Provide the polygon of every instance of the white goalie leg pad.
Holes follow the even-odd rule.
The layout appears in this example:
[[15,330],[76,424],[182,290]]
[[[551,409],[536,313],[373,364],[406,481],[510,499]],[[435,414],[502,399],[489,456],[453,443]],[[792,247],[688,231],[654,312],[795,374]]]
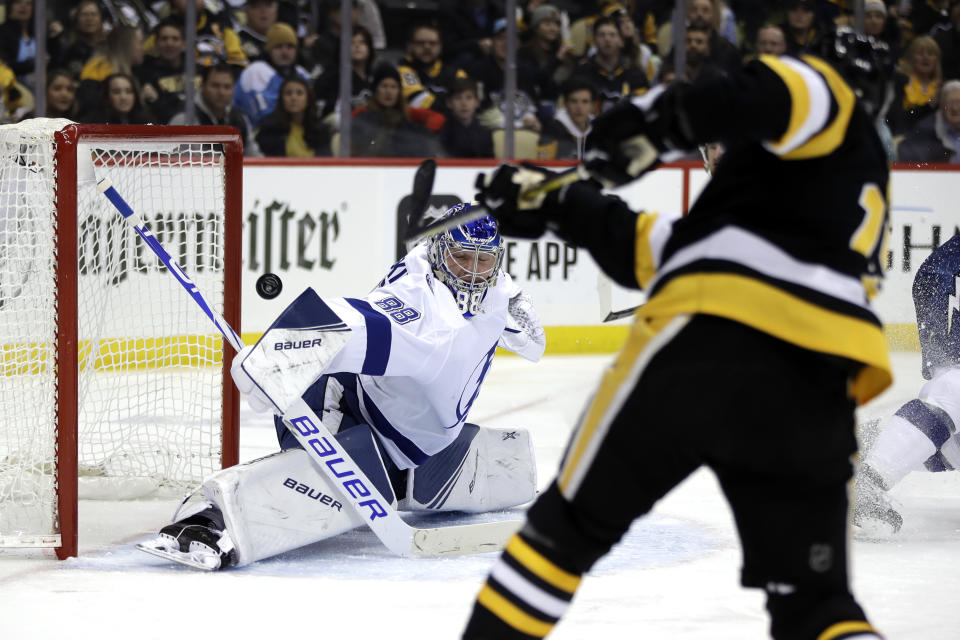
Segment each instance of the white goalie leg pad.
[[524,429],[496,429],[467,424],[456,441],[408,474],[406,496],[400,503],[400,508],[413,511],[447,511],[484,512],[512,507],[531,501],[536,495],[536,470],[532,445],[528,431]]
[[341,498],[339,493],[315,468],[307,453],[300,449],[292,449],[223,470],[209,477],[202,486],[206,498],[222,510],[227,531],[237,550],[237,566],[241,566],[325,539],[364,525],[364,521]]
[[947,425],[955,434],[960,425],[960,366],[940,369],[935,371],[932,378],[924,384],[919,393],[919,399],[938,408],[944,412],[952,424]]
[[879,474],[888,489],[899,483],[910,471],[923,469],[923,462],[936,453],[937,447],[915,425],[898,415],[893,415],[882,424],[880,432],[864,461]]

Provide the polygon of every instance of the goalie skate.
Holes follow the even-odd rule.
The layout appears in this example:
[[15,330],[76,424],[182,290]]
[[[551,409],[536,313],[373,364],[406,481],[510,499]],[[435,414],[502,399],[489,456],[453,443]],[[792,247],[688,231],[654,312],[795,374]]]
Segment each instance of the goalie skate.
[[162,528],[157,536],[151,540],[137,544],[136,548],[146,553],[194,568],[209,571],[225,568],[236,563],[236,554],[229,536],[217,522],[215,516],[220,514],[213,508]]

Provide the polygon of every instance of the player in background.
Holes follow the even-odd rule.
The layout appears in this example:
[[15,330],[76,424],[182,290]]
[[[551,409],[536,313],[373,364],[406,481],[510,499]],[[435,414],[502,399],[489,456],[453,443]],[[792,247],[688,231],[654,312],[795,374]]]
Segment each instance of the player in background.
[[712,176],[716,171],[717,166],[725,151],[724,143],[718,142],[712,142],[699,147],[704,163],[704,168],[708,174]]
[[639,308],[625,346],[605,374],[569,442],[556,477],[532,505],[523,528],[508,543],[479,594],[463,638],[509,640],[545,637],[568,609],[585,573],[664,495],[703,464],[714,471],[734,514],[743,552],[742,585],[764,589],[775,640],[875,640],[880,638],[851,592],[847,567],[848,491],[856,448],[854,409],[887,388],[892,378],[882,327],[869,302],[883,276],[881,257],[887,230],[888,163],[872,121],[893,67],[880,44],[840,27],[824,53],[831,59],[762,56],[727,76],[692,85],[674,85],[622,102],[596,119],[587,143],[586,167],[607,185],[621,185],[644,174],[672,152],[719,140],[727,149],[714,174],[686,217],[671,220],[654,212],[635,212],[590,179],[533,198],[520,196],[522,188],[542,183],[546,171],[503,165],[479,183],[481,200],[499,221],[503,234],[536,237],[549,228],[568,242],[585,247],[615,282],[648,290],[648,302]]
[[956,432],[960,421],[960,234],[956,234],[930,254],[917,271],[912,285],[922,356],[922,376],[928,381],[920,389],[918,397],[906,403],[883,423],[856,476],[854,522],[867,535],[896,533],[904,522],[887,493],[912,470],[944,471],[960,468],[960,443]]
[[[248,346],[234,359],[233,377],[255,411],[289,404],[283,399],[302,396],[387,500],[400,509],[480,512],[510,507],[532,500],[537,487],[530,435],[523,429],[490,429],[465,422],[499,345],[535,362],[545,350],[545,335],[530,299],[501,268],[504,247],[494,219],[485,217],[436,236],[412,249],[367,296],[355,298],[319,298],[308,289],[277,318],[256,346]],[[348,508],[278,417],[275,421],[282,452],[212,474],[156,538],[139,546],[144,551],[193,566],[212,569],[241,566],[363,526],[365,520]],[[447,213],[470,207],[461,203]],[[347,341],[336,350],[337,339]]]

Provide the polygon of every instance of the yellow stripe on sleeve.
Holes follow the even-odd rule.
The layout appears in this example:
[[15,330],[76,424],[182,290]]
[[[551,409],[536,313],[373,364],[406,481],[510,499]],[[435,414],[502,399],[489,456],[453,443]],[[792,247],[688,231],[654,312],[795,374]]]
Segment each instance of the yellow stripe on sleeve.
[[549,584],[568,593],[573,594],[579,585],[581,578],[558,567],[530,546],[518,535],[514,535],[507,545],[505,550],[530,571]]
[[635,266],[635,274],[638,284],[645,289],[650,281],[654,277],[656,270],[650,239],[651,232],[654,227],[659,214],[651,213],[637,216],[636,231]]
[[518,631],[537,637],[545,637],[552,629],[554,625],[531,616],[492,589],[489,585],[485,584],[478,595],[477,601],[499,618]]
[[838,623],[832,625],[818,636],[816,640],[833,640],[845,634],[856,632],[860,632],[877,633],[871,624],[865,621],[846,621]]
[[886,203],[878,187],[874,184],[866,184],[863,189],[860,196],[859,203],[865,214],[861,224],[851,237],[850,248],[869,258],[874,252],[882,241],[885,230],[884,224],[886,219]]
[[775,56],[764,54],[759,59],[779,76],[788,89],[791,99],[791,111],[787,130],[781,138],[770,145],[771,150],[779,155],[781,150],[788,145],[806,121],[810,112],[810,96],[806,82],[801,74],[780,60]]
[[839,109],[832,122],[806,143],[781,156],[786,159],[806,159],[828,155],[834,151],[844,140],[855,103],[855,96],[853,92],[837,72],[825,61],[809,56],[803,56],[803,60],[823,76],[837,103]]

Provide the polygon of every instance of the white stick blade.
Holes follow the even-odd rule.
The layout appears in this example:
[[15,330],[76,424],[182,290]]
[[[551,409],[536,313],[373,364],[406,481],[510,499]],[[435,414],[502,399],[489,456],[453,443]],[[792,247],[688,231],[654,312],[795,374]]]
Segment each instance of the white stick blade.
[[516,520],[477,524],[419,529],[415,530],[410,555],[414,557],[433,557],[476,554],[501,551],[508,540],[522,527],[523,521]]
[[88,150],[81,146],[77,151],[77,174],[78,188],[88,185],[95,185],[97,180],[94,163]]

